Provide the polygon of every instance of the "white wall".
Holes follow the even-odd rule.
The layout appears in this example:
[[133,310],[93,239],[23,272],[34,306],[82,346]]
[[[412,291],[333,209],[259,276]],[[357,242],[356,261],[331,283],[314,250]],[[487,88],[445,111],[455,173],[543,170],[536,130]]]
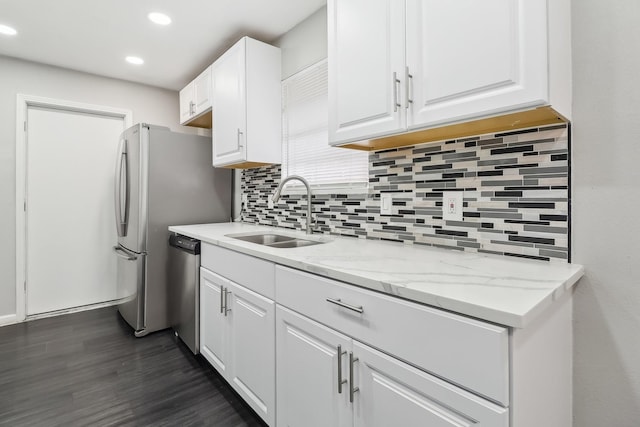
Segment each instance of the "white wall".
[[281,48],[282,58],[282,78],[283,80],[301,70],[327,57],[327,45],[328,41],[327,32],[327,6],[320,8],[320,9],[279,38],[273,44]]
[[16,97],[18,93],[128,109],[133,110],[133,122],[144,122],[167,126],[175,130],[191,132],[203,132],[184,128],[178,125],[178,92],[96,76],[0,56],[0,243],[0,324],[4,316],[15,314],[15,254],[14,245],[16,233],[15,226],[15,181]]
[[640,53],[640,2],[632,0],[607,2],[599,0],[577,0],[572,2],[573,50],[573,177],[573,261],[585,265],[587,274],[577,285],[574,301],[574,427],[632,427],[640,424],[640,218]]
[[[311,65],[327,58],[327,11],[326,6],[320,9],[276,40],[272,44],[281,48],[282,62],[282,76],[283,80]],[[239,218],[241,209],[241,170],[236,170],[234,174],[234,189],[233,218]]]

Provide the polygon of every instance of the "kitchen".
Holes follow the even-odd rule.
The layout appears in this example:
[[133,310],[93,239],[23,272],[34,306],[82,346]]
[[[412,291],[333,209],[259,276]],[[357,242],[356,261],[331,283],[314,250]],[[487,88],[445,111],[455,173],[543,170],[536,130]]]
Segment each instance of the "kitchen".
[[[632,115],[638,108],[638,86],[634,78],[638,66],[635,52],[638,40],[638,32],[633,18],[638,15],[638,6],[630,1],[604,6],[591,0],[572,4],[573,115],[571,132],[572,244],[571,262],[584,265],[587,273],[575,288],[573,315],[574,340],[573,349],[573,426],[608,425],[633,425],[640,412],[638,369],[636,361],[640,352],[637,341],[630,338],[639,325],[636,308],[640,294],[636,289],[637,273],[632,269],[638,256],[632,237],[638,230],[631,216],[638,205],[634,163],[638,149],[633,143],[639,120]],[[16,241],[15,215],[15,188],[16,94],[23,93],[93,104],[122,106],[133,110],[135,120],[177,128],[178,106],[176,89],[164,90],[24,61],[4,56],[0,60],[1,78],[0,85],[2,118],[5,122],[0,131],[2,136],[0,193],[2,198],[0,235],[6,243]],[[291,42],[290,49],[304,54],[291,56],[290,69],[301,69],[326,57],[326,51],[316,26],[323,18],[323,11],[308,20],[308,29],[299,28],[298,46],[294,32],[280,39],[281,43]],[[15,314],[16,253],[12,243],[0,249],[0,319]],[[191,80],[207,65],[203,60],[202,67],[186,70]],[[228,47],[243,34],[239,35],[228,42]],[[611,149],[602,152],[603,145]]]

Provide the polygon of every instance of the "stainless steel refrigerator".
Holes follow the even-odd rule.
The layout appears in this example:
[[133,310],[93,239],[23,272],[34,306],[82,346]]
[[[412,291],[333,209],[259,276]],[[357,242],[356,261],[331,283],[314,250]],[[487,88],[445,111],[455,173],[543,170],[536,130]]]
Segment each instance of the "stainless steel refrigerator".
[[212,154],[211,139],[206,137],[172,132],[168,128],[144,124],[138,124],[123,132],[120,138],[115,175],[115,214],[118,243],[113,249],[118,258],[117,267],[118,309],[123,318],[133,327],[136,337],[169,327],[167,303],[168,225],[228,222],[231,215],[231,196],[232,190],[231,171],[212,167]]

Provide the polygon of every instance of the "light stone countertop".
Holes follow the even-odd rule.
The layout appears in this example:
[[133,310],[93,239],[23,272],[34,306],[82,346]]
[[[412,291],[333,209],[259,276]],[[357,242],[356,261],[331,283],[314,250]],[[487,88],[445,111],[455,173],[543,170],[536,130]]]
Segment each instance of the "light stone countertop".
[[[181,226],[170,226],[168,230],[212,244],[294,268],[403,298],[503,325],[524,328],[573,286],[584,275],[584,267],[576,264],[565,264],[464,252],[430,247],[326,235],[308,236],[301,232],[280,228],[240,223],[221,223]],[[231,238],[227,234],[250,234],[264,231],[327,242],[317,245],[294,248],[274,248]]]

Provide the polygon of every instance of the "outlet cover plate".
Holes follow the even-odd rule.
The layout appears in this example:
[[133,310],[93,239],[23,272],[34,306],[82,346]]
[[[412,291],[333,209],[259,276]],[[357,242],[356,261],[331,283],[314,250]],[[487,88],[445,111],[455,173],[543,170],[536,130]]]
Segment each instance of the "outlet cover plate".
[[444,220],[459,221],[463,221],[463,202],[464,192],[460,191],[444,191],[443,194],[443,202],[442,211]]
[[392,214],[392,210],[393,200],[391,194],[388,194],[382,193],[380,197],[380,213],[383,215],[390,215]]

